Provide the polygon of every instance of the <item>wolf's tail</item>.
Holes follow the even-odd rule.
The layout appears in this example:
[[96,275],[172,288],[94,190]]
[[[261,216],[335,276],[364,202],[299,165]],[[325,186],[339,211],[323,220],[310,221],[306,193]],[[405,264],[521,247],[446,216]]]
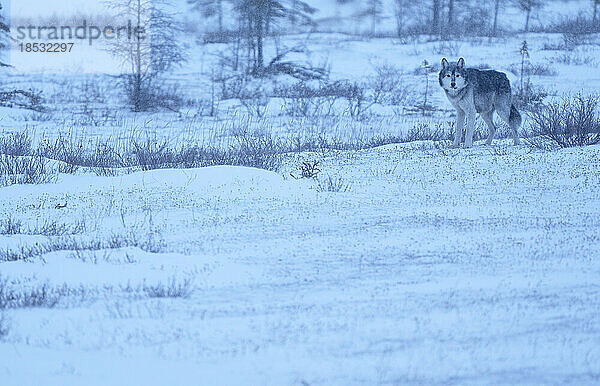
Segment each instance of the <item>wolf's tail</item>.
[[519,112],[514,105],[511,104],[509,118],[509,123],[511,127],[515,128],[519,128],[522,122],[521,114]]

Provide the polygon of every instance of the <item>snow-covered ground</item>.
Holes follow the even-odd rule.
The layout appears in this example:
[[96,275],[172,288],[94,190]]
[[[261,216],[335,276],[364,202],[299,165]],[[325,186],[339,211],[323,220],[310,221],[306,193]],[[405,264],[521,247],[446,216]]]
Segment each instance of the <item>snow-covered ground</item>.
[[[130,246],[102,247],[94,251],[58,250],[23,261],[1,263],[1,275],[16,291],[43,286],[73,290],[54,307],[7,310],[11,330],[0,347],[0,379],[3,385],[71,385],[324,384],[597,384],[600,359],[600,262],[600,173],[599,146],[544,152],[500,144],[495,149],[479,146],[470,151],[441,149],[427,142],[381,147],[364,151],[290,156],[280,174],[249,168],[229,167],[141,172],[119,177],[61,176],[56,184],[2,187],[0,217],[14,217],[33,230],[46,220],[83,229],[72,236],[3,235],[0,240],[6,251],[59,240],[129,240],[132,231],[140,238]],[[330,177],[344,185],[338,193],[318,188],[319,182],[288,177],[301,161],[320,160],[321,182]],[[186,287],[190,296],[164,298],[144,289],[159,286]]]
[[[278,171],[229,166],[143,171],[122,168],[100,176],[83,167],[73,174],[59,174],[51,184],[0,186],[0,386],[57,385],[246,385],[455,384],[600,384],[600,145],[543,151],[498,138],[491,147],[477,143],[473,149],[450,149],[445,141],[421,141],[356,150],[285,153]],[[93,66],[92,74],[84,74],[65,57],[20,56],[15,67],[0,71],[2,90],[19,88],[43,91],[45,111],[0,107],[0,139],[26,131],[35,146],[59,137],[71,139],[73,146],[108,143],[116,149],[133,139],[166,141],[172,147],[194,144],[230,148],[240,133],[268,138],[326,138],[342,143],[404,135],[415,127],[450,131],[455,112],[438,84],[437,71],[423,72],[423,60],[436,67],[443,57],[506,72],[515,90],[519,86],[522,42],[527,40],[533,89],[547,93],[545,102],[576,94],[595,95],[600,89],[600,47],[597,35],[588,35],[573,47],[565,47],[563,34],[511,32],[494,39],[467,37],[441,41],[425,36],[402,39],[354,35],[370,25],[356,19],[357,4],[310,0],[319,8],[317,33],[284,35],[266,42],[266,61],[288,47],[304,47],[285,59],[330,69],[329,81],[346,80],[371,87],[379,66],[389,66],[398,76],[398,102],[376,103],[360,117],[351,117],[344,99],[337,100],[330,115],[292,116],[286,108],[289,100],[267,94],[296,81],[282,76],[249,82],[266,96],[259,115],[237,98],[219,98],[220,84],[210,81],[222,69],[218,60],[232,49],[224,44],[199,44],[208,21],[189,11],[180,15],[186,26],[197,23],[197,31],[186,36],[190,59],[164,79],[183,100],[180,110],[132,114],[125,106],[123,87],[103,69],[107,64],[97,50],[82,46],[78,57]],[[10,7],[14,20],[69,17],[102,11],[77,2],[29,0]],[[551,1],[532,14],[532,27],[591,10],[589,0]],[[499,24],[505,32],[520,30],[523,16],[512,4],[502,8]],[[377,31],[388,35],[394,32],[393,0],[384,0],[385,12]],[[298,178],[302,162],[318,166],[316,178]],[[434,109],[425,116],[414,109],[425,99]],[[176,0],[177,9],[187,10],[187,0]],[[527,111],[521,135],[530,128]],[[65,15],[51,15],[50,9],[64,9]],[[427,7],[409,15],[417,20]],[[63,165],[51,160],[48,168]]]

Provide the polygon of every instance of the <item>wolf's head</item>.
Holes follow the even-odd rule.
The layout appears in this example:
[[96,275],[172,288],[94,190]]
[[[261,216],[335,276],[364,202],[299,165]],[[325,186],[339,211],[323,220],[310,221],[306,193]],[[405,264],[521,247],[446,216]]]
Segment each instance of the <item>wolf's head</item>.
[[454,94],[466,87],[468,82],[466,69],[464,67],[464,59],[460,58],[457,63],[449,63],[447,59],[443,58],[441,62],[442,68],[439,74],[439,82],[441,87],[448,93]]

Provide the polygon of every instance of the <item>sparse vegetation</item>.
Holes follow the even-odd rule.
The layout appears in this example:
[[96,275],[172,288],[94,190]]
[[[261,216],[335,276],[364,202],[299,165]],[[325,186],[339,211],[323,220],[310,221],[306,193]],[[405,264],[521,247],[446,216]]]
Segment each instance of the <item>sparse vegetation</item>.
[[84,286],[76,287],[70,287],[66,285],[58,286],[52,286],[48,283],[36,284],[30,284],[12,283],[6,278],[0,275],[0,310],[15,308],[23,308],[42,307],[51,308],[56,306],[64,297],[76,297],[84,298],[89,291]]
[[315,180],[317,180],[317,191],[322,192],[344,192],[348,191],[349,185],[342,176],[327,175],[326,177],[319,177]]
[[540,65],[532,65],[530,59],[530,55],[527,41],[522,41],[520,50],[521,60],[518,72],[513,66],[513,70],[519,74],[519,85],[513,92],[513,102],[517,108],[524,110],[531,110],[536,108],[536,106],[543,102],[544,98],[548,95],[541,87],[537,87],[532,84],[531,79],[531,75],[540,75],[546,73],[550,70]]
[[322,170],[319,168],[320,162],[318,161],[304,161],[299,167],[299,175],[296,175],[291,172],[291,176],[297,179],[302,178],[316,178]]
[[[108,176],[115,174],[119,171],[148,170],[168,168],[193,168],[220,165],[249,166],[269,170],[278,170],[282,159],[287,153],[311,151],[344,150],[356,150],[370,148],[392,143],[402,143],[422,140],[443,141],[451,138],[451,127],[445,128],[441,125],[416,124],[404,134],[382,134],[360,136],[353,138],[345,138],[324,135],[310,136],[300,135],[285,139],[249,131],[246,127],[232,131],[232,137],[227,146],[219,145],[206,146],[184,143],[173,146],[167,140],[156,137],[149,137],[127,141],[113,141],[109,139],[87,144],[62,136],[52,141],[45,140],[36,147],[19,145],[29,142],[26,134],[9,136],[0,138],[5,147],[28,155],[17,157],[2,155],[0,159],[0,167],[5,183],[41,183],[52,182],[56,177],[56,172],[73,173],[83,170],[91,171],[99,175]],[[49,233],[52,226],[63,227],[55,229],[56,233],[74,233],[77,229],[66,229],[59,224],[50,222],[46,228],[28,229],[27,232]],[[61,161],[57,166],[49,167],[49,160]],[[11,226],[15,224],[5,224],[4,229]],[[481,137],[476,131],[475,138]]]
[[22,156],[26,156],[31,155],[31,139],[27,132],[21,132],[17,133],[11,133],[7,135],[0,138],[0,154],[12,156],[17,157]]
[[595,57],[578,54],[571,54],[562,53],[554,57],[550,58],[551,63],[557,63],[567,65],[571,65],[582,66],[584,65],[598,67],[599,61]]
[[520,76],[523,75],[524,77],[535,76],[555,76],[559,73],[548,64],[540,63],[532,63],[528,62],[523,68],[523,72],[521,75],[521,66],[514,65],[510,67],[510,71]]
[[157,235],[155,230],[150,229],[146,232],[135,229],[123,235],[114,235],[104,238],[97,238],[93,240],[73,237],[73,235],[63,236],[50,240],[44,243],[37,243],[32,246],[24,246],[15,248],[3,247],[0,251],[0,262],[5,261],[30,261],[36,258],[39,258],[48,253],[63,251],[69,252],[86,251],[97,251],[114,249],[126,247],[136,247],[149,252],[156,253],[164,249],[164,241]]
[[10,321],[3,310],[0,310],[0,342],[9,334],[10,330]]
[[48,160],[39,156],[29,156],[19,157],[7,155],[0,155],[0,186],[4,186],[16,184],[39,184],[51,182],[55,179],[55,173],[47,168]]
[[148,284],[144,283],[142,286],[142,290],[149,298],[188,298],[193,292],[193,279],[188,277],[182,279],[178,279],[175,277],[171,277],[166,284],[162,282],[155,284]]
[[116,57],[124,61],[129,72],[122,74],[120,78],[130,107],[135,112],[163,109],[175,110],[179,107],[181,100],[176,89],[165,85],[164,74],[183,63],[186,59],[185,47],[177,37],[182,31],[179,25],[175,20],[171,11],[167,10],[169,3],[162,0],[147,0],[127,1],[111,0],[110,5],[114,10],[116,19],[121,21],[136,20],[138,25],[152,27],[142,33],[136,33],[133,39],[119,39],[109,40],[111,53]]
[[[402,143],[422,140],[441,141],[451,139],[452,128],[448,126],[417,123],[402,134],[379,134],[375,132],[349,136],[327,134],[329,120],[315,120],[316,132],[324,134],[308,135],[304,132],[286,137],[274,136],[264,132],[252,131],[247,124],[227,129],[227,140],[206,145],[189,142],[183,142],[172,145],[168,139],[154,135],[115,140],[108,138],[85,142],[69,136],[58,135],[55,139],[45,139],[34,145],[26,132],[14,133],[0,137],[0,143],[5,153],[20,154],[20,156],[0,155],[0,170],[6,184],[25,183],[45,183],[54,181],[58,173],[94,173],[101,176],[110,176],[140,170],[149,170],[169,168],[194,168],[221,165],[246,166],[278,171],[285,154],[309,151],[348,150],[365,149],[392,143]],[[349,106],[353,106],[355,116],[360,117],[375,99],[384,104],[395,103],[395,98],[405,98],[392,87],[379,87],[388,78],[401,77],[399,73],[393,71],[393,76],[388,74],[376,77],[367,97],[356,99]],[[515,100],[519,107],[528,106],[532,108],[546,96],[545,92],[530,89],[527,95],[531,98],[522,103],[518,91]],[[339,99],[334,94],[346,89],[344,85],[318,88],[321,97]],[[280,95],[289,95],[290,89],[279,89]],[[372,115],[363,115],[364,120],[372,119]],[[369,125],[361,120],[355,125]],[[476,131],[475,138],[479,139],[482,135]],[[48,230],[38,229],[43,234]],[[343,130],[352,131],[350,127]]]
[[593,145],[600,143],[600,117],[598,108],[599,104],[598,98],[594,96],[565,97],[561,102],[541,105],[530,113],[531,125],[530,142],[533,146],[541,148],[556,147],[563,148],[577,146]]
[[285,87],[279,87],[274,90],[274,96],[283,98],[284,102],[282,107],[287,114],[296,117],[306,117],[329,116],[334,113],[334,105],[343,93],[341,89],[341,85],[337,83],[320,82],[316,85],[308,82],[300,82],[291,86]]
[[597,22],[593,19],[580,14],[574,17],[566,17],[554,22],[549,23],[549,25],[545,27],[536,29],[537,32],[562,33],[565,34],[588,35],[600,32],[600,27]]
[[8,218],[0,220],[0,235],[13,235],[22,233],[22,224],[19,220],[9,217]]
[[432,112],[434,108],[429,102],[429,94],[430,90],[429,79],[429,75],[431,71],[431,65],[427,60],[423,60],[422,64],[423,82],[424,86],[423,95],[423,99],[422,103],[415,105],[415,108],[420,111],[423,116]]
[[40,112],[46,111],[42,103],[43,102],[42,93],[34,90],[13,90],[6,92],[0,92],[0,106],[9,107],[15,107]]
[[10,216],[0,220],[0,235],[9,235],[24,234],[31,235],[54,236],[59,236],[79,234],[85,232],[85,223],[81,221],[71,224],[61,223],[55,220],[44,219],[42,222],[38,222],[33,226],[24,227],[22,221]]

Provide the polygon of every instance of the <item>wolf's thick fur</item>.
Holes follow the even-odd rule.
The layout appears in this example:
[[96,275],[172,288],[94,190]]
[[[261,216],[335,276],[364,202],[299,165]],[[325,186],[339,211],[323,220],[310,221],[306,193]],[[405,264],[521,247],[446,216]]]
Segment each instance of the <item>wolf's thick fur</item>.
[[507,76],[503,73],[491,70],[485,71],[464,67],[464,59],[460,58],[457,63],[449,63],[446,58],[442,58],[442,68],[439,74],[439,82],[449,100],[457,111],[455,130],[454,146],[459,148],[463,135],[464,122],[466,117],[466,130],[464,137],[464,147],[472,147],[475,117],[478,112],[489,127],[489,135],[486,142],[487,145],[491,144],[496,130],[493,120],[494,111],[510,126],[515,144],[519,144],[518,130],[521,123],[521,115],[512,103],[512,98],[510,84]]

